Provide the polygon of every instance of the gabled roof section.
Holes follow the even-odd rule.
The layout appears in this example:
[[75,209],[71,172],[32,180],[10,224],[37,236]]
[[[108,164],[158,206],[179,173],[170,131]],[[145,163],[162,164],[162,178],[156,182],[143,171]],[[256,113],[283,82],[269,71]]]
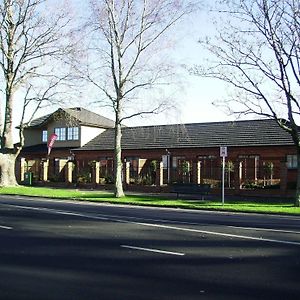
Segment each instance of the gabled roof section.
[[108,128],[114,128],[114,121],[95,113],[85,109],[81,107],[76,107],[72,108],[67,108],[65,109],[61,108],[50,114],[45,115],[39,118],[33,120],[28,126],[29,128],[36,127],[40,127],[44,126],[49,122],[56,118],[54,117],[61,114],[65,114],[71,119],[76,120],[79,124],[84,126],[99,127],[107,129]]
[[53,114],[53,113],[49,114],[48,114],[33,120],[32,120],[30,124],[24,124],[27,125],[27,127],[38,127],[44,125],[50,118]]
[[[122,147],[124,150],[129,149],[148,149],[195,148],[215,147],[226,146],[266,146],[289,145],[293,145],[292,137],[287,132],[280,128],[274,120],[266,119],[261,120],[256,120],[240,121],[185,124],[166,125],[156,126],[130,127],[123,128],[122,133]],[[108,129],[95,138],[78,150],[112,150],[114,147],[114,129]]]
[[80,107],[77,107],[73,108],[64,109],[70,116],[80,121],[81,125],[93,126],[97,127],[108,128],[114,128],[115,124],[116,123],[112,120],[95,113]]

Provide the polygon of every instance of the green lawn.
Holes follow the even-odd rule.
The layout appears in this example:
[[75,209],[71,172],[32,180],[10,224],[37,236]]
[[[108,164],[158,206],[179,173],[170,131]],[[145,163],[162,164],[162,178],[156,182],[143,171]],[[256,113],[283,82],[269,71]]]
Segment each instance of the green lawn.
[[283,201],[278,200],[274,201],[261,200],[257,201],[235,200],[225,198],[225,203],[223,207],[220,199],[209,200],[181,199],[175,199],[176,195],[174,193],[174,198],[159,196],[135,195],[130,195],[116,200],[111,192],[103,191],[78,190],[74,189],[56,189],[50,188],[28,187],[20,186],[18,187],[8,187],[0,188],[0,194],[14,195],[37,196],[75,200],[85,201],[106,202],[120,204],[128,204],[148,206],[171,207],[190,209],[198,209],[224,211],[249,212],[264,213],[289,214],[300,214],[300,208],[294,207],[292,202],[287,200]]

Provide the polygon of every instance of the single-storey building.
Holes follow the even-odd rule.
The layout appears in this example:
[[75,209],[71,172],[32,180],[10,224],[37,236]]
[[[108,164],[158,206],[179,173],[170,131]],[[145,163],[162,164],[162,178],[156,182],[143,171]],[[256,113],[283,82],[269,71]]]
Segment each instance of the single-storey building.
[[[281,195],[289,195],[295,187],[297,162],[296,155],[296,150],[291,137],[287,132],[280,128],[274,120],[266,119],[251,120],[165,125],[130,127],[124,127],[122,131],[122,159],[124,163],[124,187],[128,189],[147,186],[157,190],[166,190],[171,183],[208,183],[217,193],[221,185],[221,166],[220,147],[227,147],[227,154],[225,168],[225,185],[228,193],[239,194],[252,193]],[[36,181],[48,182],[53,181],[63,181],[69,183],[100,185],[113,182],[114,122],[81,108],[73,108],[65,110],[59,110],[45,117],[36,120],[26,129],[28,133],[24,140],[29,139],[20,155],[21,169],[35,173]],[[48,137],[52,131],[60,136],[55,142],[49,158],[47,158],[47,140],[43,136],[45,130]],[[58,113],[62,115],[59,120],[54,118]],[[30,130],[35,130],[35,135],[31,134]],[[31,166],[34,161],[35,169]],[[73,130],[79,134],[72,134]],[[81,117],[84,113],[86,118]]]

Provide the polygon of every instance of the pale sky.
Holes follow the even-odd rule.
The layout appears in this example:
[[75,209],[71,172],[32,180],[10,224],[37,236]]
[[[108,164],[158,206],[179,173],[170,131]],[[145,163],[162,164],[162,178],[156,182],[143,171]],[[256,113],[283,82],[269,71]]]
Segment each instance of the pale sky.
[[[129,126],[174,123],[188,123],[207,122],[233,120],[234,116],[229,116],[219,108],[216,107],[211,103],[216,100],[224,98],[226,94],[226,89],[224,83],[214,79],[206,79],[191,75],[185,70],[179,67],[182,76],[181,80],[180,91],[171,96],[179,103],[178,110],[167,112],[160,115],[144,118],[137,118],[128,120],[126,124]],[[205,54],[198,41],[200,37],[213,33],[214,29],[212,23],[209,19],[207,12],[204,9],[187,17],[180,25],[178,29],[178,39],[174,47],[170,50],[175,62],[179,66],[183,64],[189,66],[196,64],[200,64],[208,53]],[[111,113],[102,111],[106,117],[114,119],[114,117]],[[72,0],[83,5],[84,0]],[[101,115],[101,109],[96,109]],[[211,0],[204,0],[204,2]]]
[[[175,101],[179,103],[177,111],[170,111],[160,115],[144,118],[139,118],[131,119],[126,122],[126,126],[135,126],[180,123],[194,123],[233,120],[235,117],[226,115],[222,110],[211,103],[217,99],[222,99],[226,94],[226,89],[223,83],[217,80],[211,79],[206,79],[191,75],[183,68],[179,68],[183,76],[181,80],[180,91],[172,95]],[[181,25],[177,35],[178,40],[171,53],[174,58],[175,63],[179,66],[183,64],[189,66],[196,64],[200,64],[202,59],[206,58],[206,54],[197,41],[200,37],[213,32],[213,27],[211,23],[208,19],[206,11],[200,11],[188,17]],[[79,105],[92,110],[109,118],[114,119],[113,113],[102,108],[96,107],[92,107],[78,100],[74,107]],[[70,4],[75,4],[79,7],[81,12],[85,11],[84,6],[90,0],[69,0]],[[49,113],[50,109],[42,110],[36,115],[39,116]],[[53,111],[57,108],[58,107],[53,107]]]
[[[185,72],[185,78],[183,83],[184,89],[178,97],[181,104],[180,113],[178,116],[183,123],[207,122],[216,121],[232,120],[234,117],[226,115],[223,111],[212,104],[215,100],[223,99],[226,95],[226,88],[224,83],[215,79],[202,78]],[[183,33],[184,35],[174,50],[174,54],[178,60],[178,64],[184,64],[188,66],[191,66],[203,63],[204,60],[208,58],[209,54],[202,48],[198,42],[199,38],[202,38],[207,35],[214,33],[214,28],[208,16],[207,11],[202,10],[190,16],[184,23]]]

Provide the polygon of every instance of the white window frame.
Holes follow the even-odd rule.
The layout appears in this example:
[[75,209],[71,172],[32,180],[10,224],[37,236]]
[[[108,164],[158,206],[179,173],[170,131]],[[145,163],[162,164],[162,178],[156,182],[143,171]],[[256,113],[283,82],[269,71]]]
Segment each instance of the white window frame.
[[67,139],[70,140],[79,140],[79,127],[68,127],[67,130]]
[[47,143],[48,141],[48,131],[47,130],[43,130],[42,133],[42,141],[43,143]]
[[60,128],[55,128],[55,130],[54,131],[57,136],[57,141],[65,141],[66,139],[66,128],[62,127],[58,127]]

